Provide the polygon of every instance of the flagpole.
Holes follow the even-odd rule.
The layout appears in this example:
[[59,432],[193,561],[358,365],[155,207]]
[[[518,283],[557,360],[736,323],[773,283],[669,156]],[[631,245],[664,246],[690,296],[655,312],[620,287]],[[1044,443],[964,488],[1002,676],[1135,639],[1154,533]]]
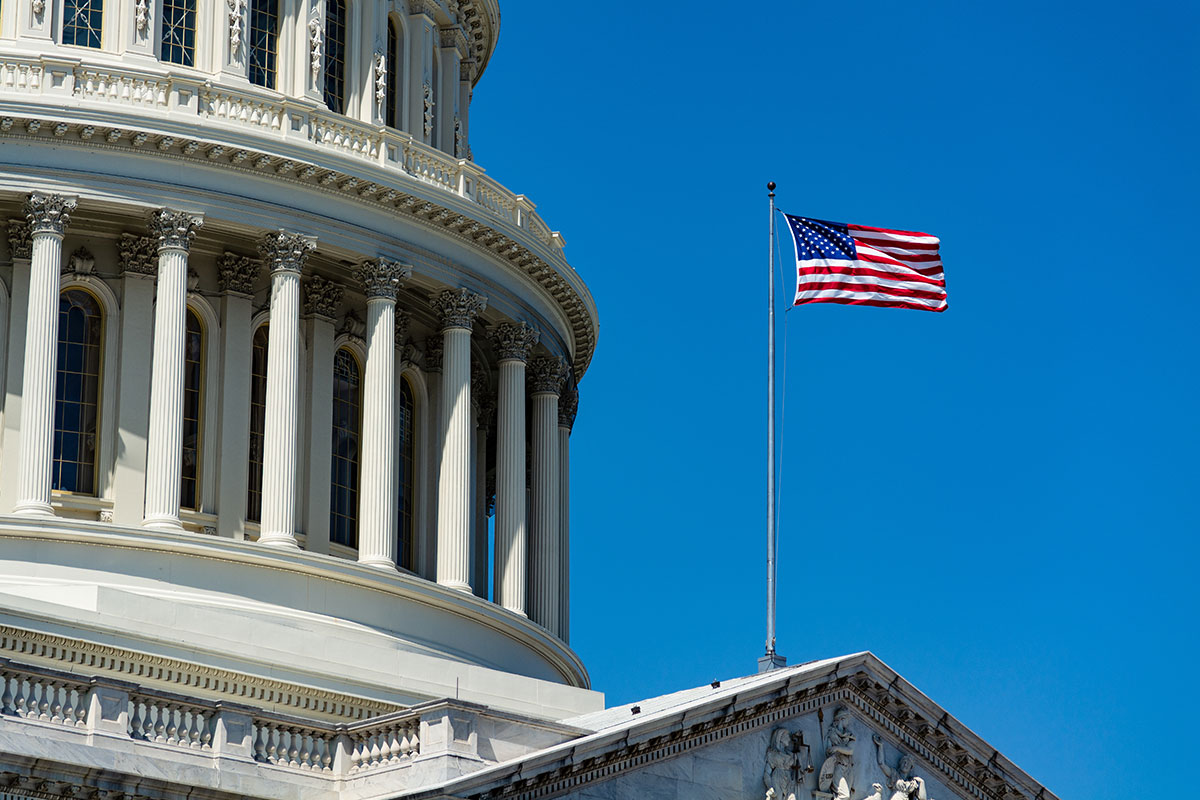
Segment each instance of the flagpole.
[[774,283],[775,265],[775,182],[769,182],[767,186],[769,203],[769,260],[768,321],[768,401],[767,540],[768,548],[767,571],[767,631],[765,653],[758,661],[759,673],[786,666],[786,659],[776,653],[776,578],[775,461],[775,287]]

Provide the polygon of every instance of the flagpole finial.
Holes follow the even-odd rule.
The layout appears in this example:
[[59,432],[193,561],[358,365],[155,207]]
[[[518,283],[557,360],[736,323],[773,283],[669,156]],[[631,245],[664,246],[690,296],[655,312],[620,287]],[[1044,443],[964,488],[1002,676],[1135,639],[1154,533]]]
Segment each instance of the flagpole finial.
[[775,182],[771,181],[767,185],[768,190],[771,197],[773,197],[775,192],[776,186]]

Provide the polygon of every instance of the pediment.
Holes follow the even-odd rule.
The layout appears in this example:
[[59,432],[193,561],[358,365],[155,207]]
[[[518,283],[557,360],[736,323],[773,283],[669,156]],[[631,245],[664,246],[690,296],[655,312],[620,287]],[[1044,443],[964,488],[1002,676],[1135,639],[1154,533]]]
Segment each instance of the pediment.
[[515,762],[493,767],[445,786],[443,797],[526,800],[560,797],[584,800],[693,800],[697,798],[760,800],[1049,800],[1054,796],[869,653],[794,667],[619,707],[565,722],[595,732]]

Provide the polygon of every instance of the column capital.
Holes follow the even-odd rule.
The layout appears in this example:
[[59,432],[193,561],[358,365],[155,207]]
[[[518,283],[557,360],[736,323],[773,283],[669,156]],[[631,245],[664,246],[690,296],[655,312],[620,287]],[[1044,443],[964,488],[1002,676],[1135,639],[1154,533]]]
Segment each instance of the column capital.
[[8,224],[8,242],[10,258],[14,260],[21,259],[28,260],[32,259],[32,244],[31,229],[28,221],[24,219],[9,219]]
[[380,257],[362,262],[355,271],[355,277],[363,284],[368,300],[376,298],[395,300],[398,291],[406,280],[412,276],[412,267],[399,262]]
[[153,276],[157,273],[157,244],[153,237],[129,233],[122,233],[117,245],[124,273]]
[[255,283],[261,271],[262,262],[252,257],[240,255],[227,251],[217,260],[218,272],[218,282],[222,292],[249,295],[253,294]]
[[562,392],[567,375],[567,370],[565,362],[562,358],[555,356],[540,356],[529,362],[531,388],[534,394],[547,393],[558,395]]
[[560,399],[558,414],[558,424],[560,428],[565,428],[569,431],[572,430],[577,414],[579,393],[577,388],[571,388],[563,393]]
[[169,249],[189,250],[190,243],[203,223],[202,215],[173,210],[168,208],[158,208],[148,215],[148,227],[152,237],[157,239],[158,250]]
[[265,263],[272,272],[292,272],[300,274],[310,254],[316,249],[316,237],[291,232],[281,229],[267,234],[260,239],[258,249]]
[[307,315],[316,315],[332,319],[336,318],[338,307],[343,299],[345,290],[343,286],[334,281],[314,274],[308,277],[303,283],[304,294],[303,313]]
[[492,341],[500,361],[511,360],[527,362],[532,349],[538,342],[540,338],[539,332],[525,322],[505,323],[493,327],[489,332]]
[[77,198],[72,196],[39,192],[33,192],[27,198],[24,205],[24,212],[30,226],[31,235],[50,234],[63,235],[70,220],[70,214],[77,208]]
[[407,341],[409,328],[411,320],[411,313],[402,309],[397,308],[395,312],[394,325],[394,343],[397,348],[403,348]]
[[441,320],[443,330],[457,328],[471,329],[473,319],[486,308],[487,300],[485,296],[473,292],[467,289],[445,290],[431,298],[431,304]]

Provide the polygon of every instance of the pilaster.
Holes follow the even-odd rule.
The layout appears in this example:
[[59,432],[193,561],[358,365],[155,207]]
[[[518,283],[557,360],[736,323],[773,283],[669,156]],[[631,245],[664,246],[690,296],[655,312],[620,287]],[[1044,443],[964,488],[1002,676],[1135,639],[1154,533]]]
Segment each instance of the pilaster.
[[[7,233],[10,257],[13,263],[8,324],[5,391],[0,444],[0,476],[14,476],[19,467],[20,457],[22,391],[24,364],[24,346],[28,312],[29,284],[31,266],[32,242],[28,220],[22,218],[8,220]],[[12,508],[16,501],[16,480],[0,480],[0,508]]]

